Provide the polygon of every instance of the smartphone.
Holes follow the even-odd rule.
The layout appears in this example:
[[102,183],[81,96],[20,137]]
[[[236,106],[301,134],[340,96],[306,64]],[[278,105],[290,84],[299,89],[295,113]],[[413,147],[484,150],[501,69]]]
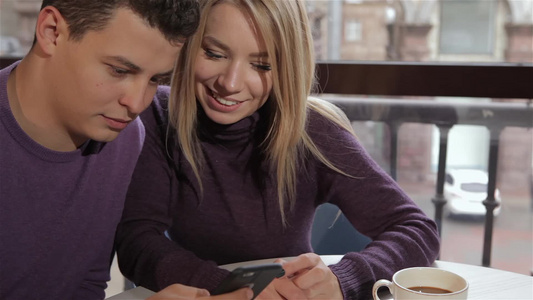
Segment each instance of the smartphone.
[[281,264],[277,263],[270,263],[264,264],[239,267],[233,270],[229,276],[214,290],[210,294],[215,295],[227,293],[245,287],[250,287],[253,291],[253,299],[269,284],[276,278],[283,276],[285,272],[284,271]]

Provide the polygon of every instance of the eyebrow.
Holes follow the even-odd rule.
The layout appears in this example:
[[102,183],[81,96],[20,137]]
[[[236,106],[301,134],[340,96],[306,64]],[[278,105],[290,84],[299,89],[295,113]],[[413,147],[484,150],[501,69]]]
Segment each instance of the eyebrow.
[[[133,71],[137,73],[142,71],[143,69],[129,60],[121,56],[110,56],[108,58],[117,62],[125,66]],[[172,75],[173,69],[166,72],[156,74],[155,76],[162,77],[169,77]]]
[[[205,36],[204,39],[204,41],[206,41],[215,45],[215,46],[220,48],[225,51],[230,51],[230,49],[228,46],[217,39],[211,36]],[[259,52],[250,54],[251,57],[260,58],[268,58],[268,54],[265,50],[265,52]]]
[[136,72],[138,72],[142,71],[142,68],[125,58],[121,56],[110,56],[108,58],[117,62]]

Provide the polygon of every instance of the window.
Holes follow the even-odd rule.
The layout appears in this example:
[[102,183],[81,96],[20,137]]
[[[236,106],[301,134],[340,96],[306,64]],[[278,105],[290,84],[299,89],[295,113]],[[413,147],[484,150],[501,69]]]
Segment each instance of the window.
[[345,27],[345,38],[344,36],[345,41],[350,42],[354,42],[361,41],[362,39],[362,24],[356,20],[350,20],[346,22]]
[[441,21],[440,28],[439,49],[442,54],[492,54],[494,46],[494,38],[496,6],[497,2],[493,0],[451,0],[447,1],[441,1]]

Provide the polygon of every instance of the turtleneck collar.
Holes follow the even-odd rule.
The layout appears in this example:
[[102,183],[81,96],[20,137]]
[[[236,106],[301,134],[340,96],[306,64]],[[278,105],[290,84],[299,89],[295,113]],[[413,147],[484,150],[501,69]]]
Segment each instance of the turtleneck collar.
[[199,104],[198,106],[198,122],[199,136],[200,140],[214,144],[231,145],[240,145],[250,143],[258,131],[263,126],[259,126],[266,121],[265,110],[262,108],[251,115],[235,123],[226,125],[219,124],[211,120],[205,113],[205,112]]

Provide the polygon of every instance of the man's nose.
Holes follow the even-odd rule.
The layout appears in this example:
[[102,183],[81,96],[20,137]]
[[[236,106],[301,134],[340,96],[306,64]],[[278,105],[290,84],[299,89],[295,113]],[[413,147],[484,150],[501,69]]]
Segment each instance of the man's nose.
[[[149,92],[148,84],[138,83],[133,83],[123,95],[119,101],[120,104],[127,107],[129,113],[136,116],[140,114],[149,104],[154,94]],[[152,95],[150,98],[150,93]]]

